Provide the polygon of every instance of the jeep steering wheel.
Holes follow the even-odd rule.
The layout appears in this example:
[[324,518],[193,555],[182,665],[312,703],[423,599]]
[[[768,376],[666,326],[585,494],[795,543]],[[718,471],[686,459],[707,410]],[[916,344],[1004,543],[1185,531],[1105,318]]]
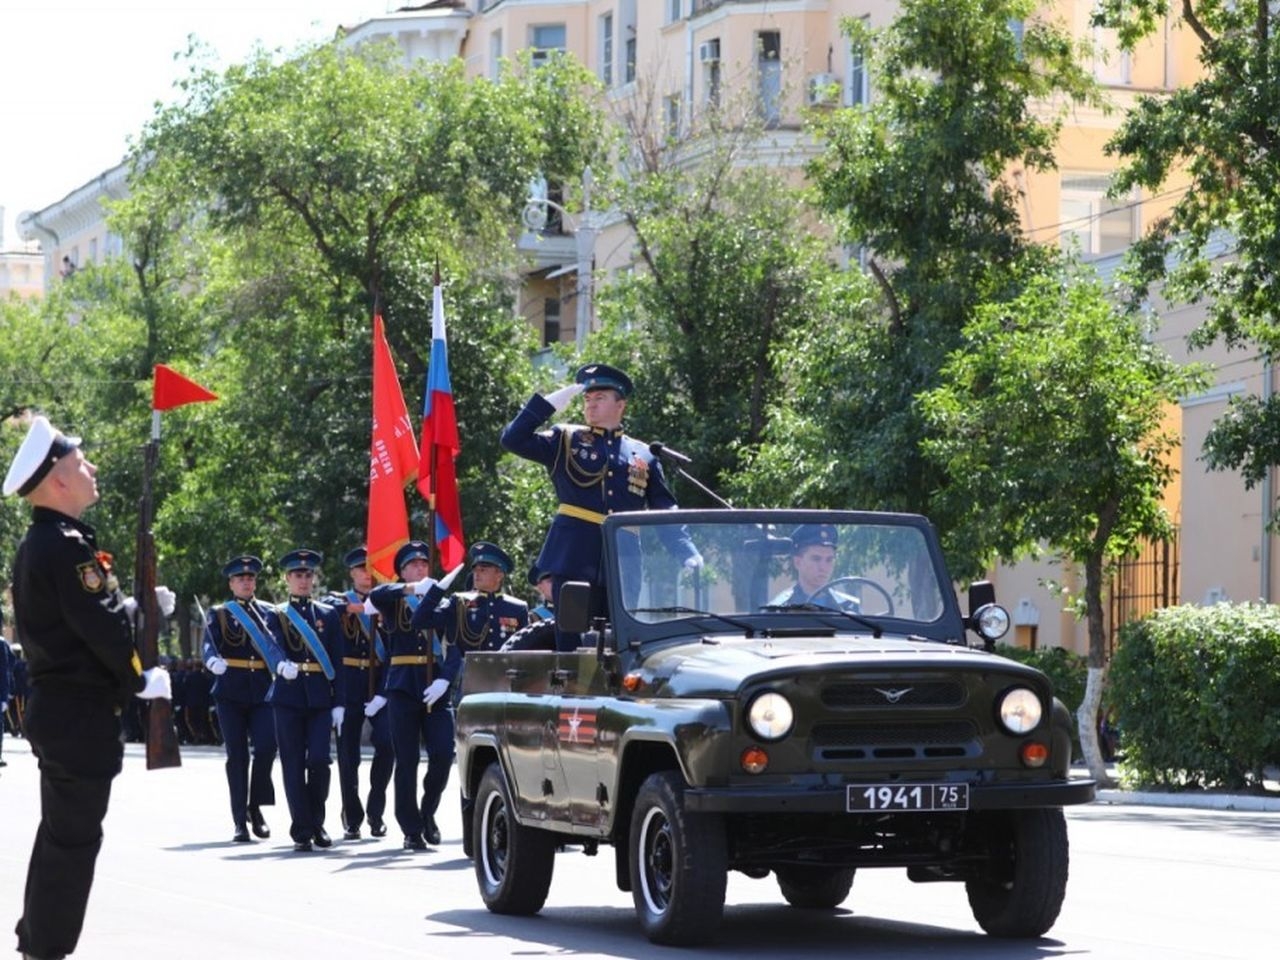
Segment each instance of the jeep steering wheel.
[[[815,596],[834,590],[838,590],[841,586],[862,588],[864,585],[884,598],[886,609],[883,613],[876,613],[868,614],[864,611],[859,611],[866,615],[876,615],[895,616],[895,608],[891,595],[881,584],[868,578],[859,576],[846,576],[836,578],[828,582]],[[835,600],[834,594],[831,599]]]

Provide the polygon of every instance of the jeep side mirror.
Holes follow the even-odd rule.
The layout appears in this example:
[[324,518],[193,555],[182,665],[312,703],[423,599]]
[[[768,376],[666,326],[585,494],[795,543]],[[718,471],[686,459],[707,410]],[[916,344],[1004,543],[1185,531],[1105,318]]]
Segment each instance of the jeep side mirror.
[[582,633],[588,630],[590,626],[591,587],[588,582],[571,581],[563,584],[556,602],[555,616],[561,630],[573,633]]

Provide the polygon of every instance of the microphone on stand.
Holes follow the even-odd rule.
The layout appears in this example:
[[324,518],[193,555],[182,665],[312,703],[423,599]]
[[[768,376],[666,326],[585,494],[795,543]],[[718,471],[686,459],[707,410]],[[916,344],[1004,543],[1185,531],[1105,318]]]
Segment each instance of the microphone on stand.
[[654,442],[649,444],[649,450],[653,455],[661,457],[666,457],[675,463],[683,465],[688,465],[692,463],[692,459],[686,455],[675,450],[660,442]]

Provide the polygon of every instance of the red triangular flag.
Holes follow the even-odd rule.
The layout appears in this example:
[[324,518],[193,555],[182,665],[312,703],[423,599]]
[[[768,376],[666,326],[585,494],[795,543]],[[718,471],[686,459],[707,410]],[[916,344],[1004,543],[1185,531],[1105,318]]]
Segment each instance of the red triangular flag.
[[217,395],[163,364],[156,364],[154,368],[153,403],[153,411],[164,411],[191,403],[217,400]]

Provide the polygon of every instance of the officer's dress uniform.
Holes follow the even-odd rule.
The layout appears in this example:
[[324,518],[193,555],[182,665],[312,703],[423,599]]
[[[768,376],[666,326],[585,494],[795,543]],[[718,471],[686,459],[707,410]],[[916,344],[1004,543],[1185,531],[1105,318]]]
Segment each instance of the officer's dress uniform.
[[385,670],[386,644],[378,618],[366,613],[356,614],[345,611],[346,604],[364,603],[366,596],[353,589],[327,596],[325,602],[340,612],[342,662],[344,667],[343,720],[337,731],[337,764],[341,803],[341,819],[346,835],[357,835],[366,816],[376,837],[383,835],[387,788],[391,779],[394,762],[388,713],[384,708],[369,718],[373,751],[367,807],[360,799],[359,774],[365,703],[381,690],[381,673]]
[[[674,508],[678,505],[668,486],[660,463],[642,442],[626,435],[621,428],[609,430],[573,424],[557,424],[544,431],[537,430],[555,411],[551,403],[536,393],[502,432],[501,445],[519,456],[545,465],[560,503],[536,562],[539,570],[552,573],[557,600],[564,582],[579,580],[601,587],[602,530],[605,517],[614,512]],[[623,535],[618,544],[623,583],[631,603],[640,587],[640,552],[638,539]],[[669,551],[683,562],[699,554],[681,528],[667,527],[660,532]],[[561,649],[577,647],[578,635],[560,634]],[[605,605],[602,591],[593,596],[593,611],[603,614]]]
[[[290,834],[296,849],[310,849],[312,841],[327,847],[330,841],[324,829],[325,807],[331,780],[330,733],[333,707],[345,701],[345,668],[342,662],[341,624],[334,608],[306,597],[291,597],[278,607],[273,623],[273,639],[281,657],[295,663],[299,672],[291,681],[277,674],[266,697],[273,710],[283,783],[291,819]],[[288,616],[291,607],[314,633],[333,671],[332,678],[327,675],[321,660]]]
[[[274,712],[266,697],[275,675],[274,624],[276,613],[274,606],[253,598],[216,605],[206,613],[202,650],[205,663],[215,656],[226,661],[227,670],[214,680],[211,691],[226,756],[225,764],[233,822],[239,835],[243,835],[246,819],[252,814],[258,836],[268,835],[258,808],[275,804],[272,770],[278,752]],[[245,617],[261,631],[257,642],[242,624]],[[237,605],[241,610],[233,615],[232,606]]]
[[[445,697],[428,707],[423,701],[424,688],[440,677],[452,684],[461,668],[461,651],[455,646],[443,646],[433,631],[416,628],[413,624],[415,613],[425,608],[427,617],[442,595],[436,587],[422,597],[406,595],[403,584],[387,584],[374,588],[368,598],[382,617],[389,658],[381,692],[389,701],[383,711],[388,714],[395,761],[394,782],[396,820],[405,836],[405,846],[420,849],[427,817],[433,817],[448,778],[454,755],[454,722]],[[422,780],[422,799],[419,803],[417,775],[425,742],[428,768]]]
[[[465,670],[465,655],[472,652],[500,650],[515,632],[529,624],[529,609],[527,603],[513,596],[499,592],[481,592],[472,590],[457,593],[445,599],[434,609],[418,608],[411,625],[419,629],[433,629],[442,635],[447,646],[457,648],[463,659],[461,670]],[[459,682],[454,690],[461,688]]]
[[825,586],[809,595],[798,585],[782,592],[770,600],[770,604],[777,606],[814,605],[856,614],[860,609],[860,602],[858,598],[838,590],[832,590]]
[[49,508],[35,507],[28,531],[16,551],[12,591],[17,623],[29,669],[30,690],[24,728],[40,767],[42,820],[37,831],[25,887],[24,912],[16,927],[19,950],[38,957],[59,958],[74,951],[82,929],[113,778],[121,771],[123,751],[121,712],[145,686],[124,601],[108,555],[98,551],[93,527]]

